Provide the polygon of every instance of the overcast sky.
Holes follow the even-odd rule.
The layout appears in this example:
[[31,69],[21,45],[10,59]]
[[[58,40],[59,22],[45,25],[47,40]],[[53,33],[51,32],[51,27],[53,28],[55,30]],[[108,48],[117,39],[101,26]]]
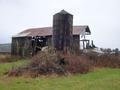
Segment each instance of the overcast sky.
[[73,25],[89,25],[92,34],[90,38],[94,40],[95,45],[99,47],[110,48],[114,48],[118,47],[120,50],[120,0],[0,0],[0,43],[7,43],[11,42],[11,38],[13,34],[14,35],[22,31],[23,30],[33,27],[39,27],[52,26],[52,23],[53,15],[58,12],[64,9],[70,13],[74,15]]

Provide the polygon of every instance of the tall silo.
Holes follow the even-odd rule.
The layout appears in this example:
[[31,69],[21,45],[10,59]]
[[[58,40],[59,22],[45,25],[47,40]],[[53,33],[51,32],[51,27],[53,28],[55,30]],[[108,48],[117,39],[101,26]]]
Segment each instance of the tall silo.
[[72,39],[73,34],[72,36],[73,28],[73,15],[70,14],[64,10],[60,11],[60,12],[55,14],[53,17],[53,45],[55,49],[56,47],[56,50],[67,52],[69,50],[70,51],[72,47],[72,43],[73,37]]

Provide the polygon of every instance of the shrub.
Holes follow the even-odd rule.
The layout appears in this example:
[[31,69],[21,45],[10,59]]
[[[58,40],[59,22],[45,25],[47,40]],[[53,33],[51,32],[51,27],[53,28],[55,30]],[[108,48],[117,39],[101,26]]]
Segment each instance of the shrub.
[[62,52],[58,52],[58,51],[52,49],[51,51],[51,49],[46,52],[40,52],[35,56],[32,58],[31,66],[30,64],[31,68],[32,66],[31,70],[37,72],[39,74],[48,74],[53,73],[60,74],[75,73],[86,73],[90,71],[91,69],[92,71],[92,63],[91,65],[90,61],[88,61],[86,57],[82,56],[75,55],[69,54],[63,54]]
[[92,64],[88,59],[87,57],[83,56],[70,55],[70,56],[65,57],[68,63],[65,67],[65,70],[70,73],[87,73],[92,70],[93,70]]
[[94,52],[86,53],[87,54],[82,53],[81,55],[77,55],[73,54],[73,55],[69,53],[70,54],[63,54],[63,52],[59,52],[54,49],[50,48],[47,49],[47,50],[39,52],[38,54],[33,57],[30,64],[26,66],[20,68],[14,69],[13,69],[10,71],[8,73],[9,76],[20,76],[25,74],[29,75],[33,77],[36,77],[40,75],[49,75],[53,74],[62,75],[70,74],[83,73],[87,73],[97,67],[103,67],[116,68],[120,68],[120,57],[115,55],[107,54],[106,53],[104,54],[92,53]]
[[35,77],[41,75],[52,75],[50,74],[65,75],[71,73],[86,73],[90,71],[91,67],[90,62],[87,61],[87,58],[83,57],[85,56],[80,56],[68,54],[64,54],[55,50],[50,48],[46,51],[42,51],[38,53],[38,54],[33,57],[30,64],[23,68],[12,69],[12,70],[8,72],[8,75],[11,76],[19,76],[25,74],[29,75],[33,77]]
[[104,54],[100,55],[96,53],[89,53],[85,55],[89,58],[88,60],[93,63],[94,67],[103,67],[116,68],[120,68],[120,57],[113,54]]
[[62,57],[54,50],[49,49],[48,51],[42,51],[40,52],[32,58],[32,61],[30,65],[31,69],[29,70],[37,72],[39,74],[55,73],[64,73],[64,69],[63,68],[59,63],[60,60],[62,60]]

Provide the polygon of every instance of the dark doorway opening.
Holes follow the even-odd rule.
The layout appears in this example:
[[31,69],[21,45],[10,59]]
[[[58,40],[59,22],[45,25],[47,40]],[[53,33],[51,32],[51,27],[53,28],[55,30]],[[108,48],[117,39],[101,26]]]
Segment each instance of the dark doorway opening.
[[34,55],[38,53],[38,52],[42,50],[43,47],[47,46],[47,38],[44,36],[34,36],[36,37],[32,37],[32,55]]

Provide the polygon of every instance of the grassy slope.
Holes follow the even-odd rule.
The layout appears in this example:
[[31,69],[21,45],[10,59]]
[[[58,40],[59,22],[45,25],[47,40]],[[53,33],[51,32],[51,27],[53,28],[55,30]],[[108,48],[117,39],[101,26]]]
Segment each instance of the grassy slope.
[[8,77],[3,75],[3,73],[7,71],[9,69],[15,66],[19,66],[24,64],[22,63],[26,63],[28,61],[19,61],[12,63],[0,64],[0,90],[120,90],[120,69],[107,69],[109,68],[103,69],[98,69],[93,72],[91,72],[87,74],[82,75],[78,74],[78,75],[69,76],[63,77],[65,76],[59,77],[44,77],[34,78],[16,77]]

